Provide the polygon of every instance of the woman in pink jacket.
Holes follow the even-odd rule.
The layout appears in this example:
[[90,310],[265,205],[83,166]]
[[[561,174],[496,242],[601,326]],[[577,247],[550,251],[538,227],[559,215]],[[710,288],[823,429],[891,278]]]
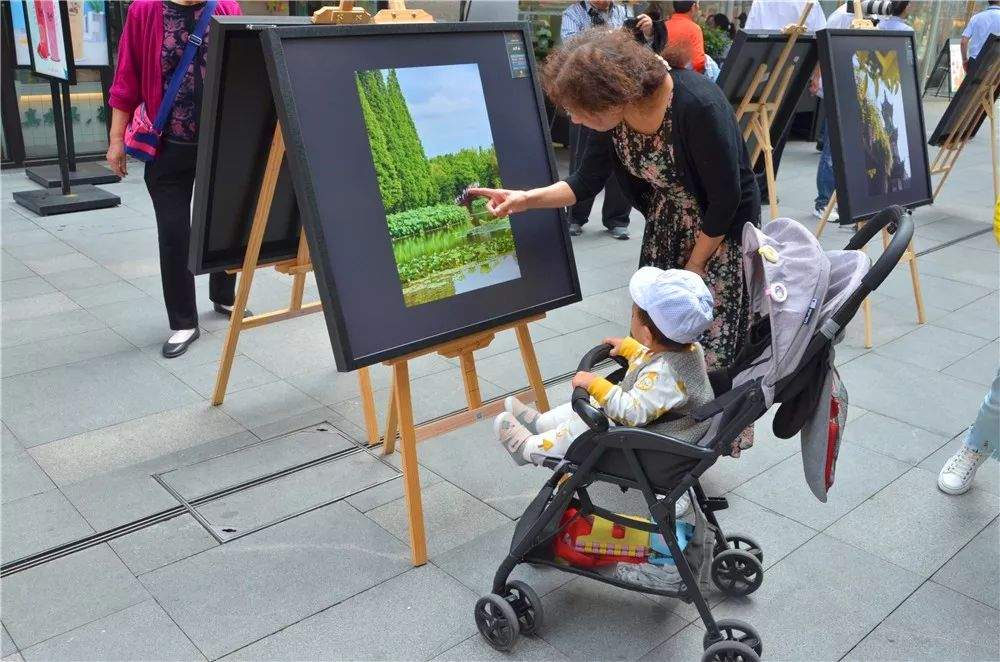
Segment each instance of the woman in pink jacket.
[[[168,359],[181,355],[199,335],[194,278],[188,267],[191,204],[196,162],[199,121],[209,35],[204,40],[184,78],[162,135],[156,159],[145,166],[144,179],[154,207],[158,233],[162,287],[172,334],[163,345],[162,352]],[[156,117],[163,94],[183,54],[188,39],[206,5],[204,1],[182,0],[137,0],[131,4],[119,43],[117,68],[109,99],[113,114],[107,159],[111,168],[121,177],[128,173],[122,136],[134,110],[141,103],[145,103],[149,117]],[[218,314],[230,315],[234,300],[235,276],[214,272],[210,277],[210,297]],[[215,15],[233,15],[242,13],[236,0],[218,0]]]

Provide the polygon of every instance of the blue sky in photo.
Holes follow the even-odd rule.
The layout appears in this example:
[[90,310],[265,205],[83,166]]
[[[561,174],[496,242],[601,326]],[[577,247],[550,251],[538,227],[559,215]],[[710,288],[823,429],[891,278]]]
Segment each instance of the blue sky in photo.
[[396,69],[398,79],[422,144],[428,158],[443,154],[453,153],[462,149],[492,147],[493,141],[478,65],[472,64],[400,68]]

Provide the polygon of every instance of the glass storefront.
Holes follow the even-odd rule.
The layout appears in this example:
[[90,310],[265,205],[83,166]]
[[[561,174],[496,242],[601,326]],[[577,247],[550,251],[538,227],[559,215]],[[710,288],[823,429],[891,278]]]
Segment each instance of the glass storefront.
[[[49,82],[33,75],[28,70],[19,70],[15,72],[14,88],[16,93],[20,127],[24,143],[25,159],[29,161],[56,157],[57,153],[51,92]],[[77,69],[77,84],[70,87],[72,130],[76,152],[81,155],[92,153],[103,154],[108,149],[107,109],[99,71],[91,69]]]

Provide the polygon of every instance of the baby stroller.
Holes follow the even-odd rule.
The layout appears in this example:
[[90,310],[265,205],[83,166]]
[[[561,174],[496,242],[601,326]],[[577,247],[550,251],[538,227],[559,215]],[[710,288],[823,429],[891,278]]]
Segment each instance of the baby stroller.
[[[542,603],[535,591],[523,581],[508,581],[512,571],[520,562],[548,566],[635,591],[677,598],[695,605],[706,627],[703,661],[756,661],[762,653],[761,638],[751,625],[732,619],[715,620],[699,585],[709,563],[711,579],[724,594],[738,596],[752,594],[763,582],[762,551],[750,538],[723,534],[714,513],[727,507],[726,498],[707,497],[698,480],[723,455],[730,454],[732,442],[775,403],[781,403],[774,420],[775,434],[786,439],[801,432],[803,465],[808,483],[819,500],[826,501],[846,412],[846,394],[835,372],[833,347],[865,298],[881,284],[903,255],[914,231],[907,211],[891,206],[866,223],[842,251],[824,251],[810,231],[791,219],[775,219],[761,230],[747,223],[743,232],[744,270],[754,312],[760,315],[745,349],[730,368],[710,375],[716,399],[689,414],[699,421],[711,421],[708,431],[698,443],[688,443],[656,432],[663,419],[645,428],[611,427],[602,412],[591,405],[586,389],[575,388],[571,405],[590,428],[573,442],[564,458],[545,462],[554,472],[517,522],[508,554],[496,572],[491,593],[476,602],[475,619],[481,635],[497,650],[510,650],[519,635],[538,632],[543,622]],[[574,507],[580,515],[596,515],[616,524],[663,535],[682,581],[678,590],[663,590],[626,582],[588,569],[556,563],[551,543],[565,525],[564,512]],[[701,568],[692,567],[675,536],[675,501],[689,491],[715,539],[707,542]],[[598,481],[641,491],[653,522],[624,518],[593,503],[587,488]],[[874,265],[860,249],[885,226],[895,236]],[[578,369],[589,371],[609,357],[610,346],[602,345],[585,354]],[[625,375],[624,361],[609,377],[615,383]]]

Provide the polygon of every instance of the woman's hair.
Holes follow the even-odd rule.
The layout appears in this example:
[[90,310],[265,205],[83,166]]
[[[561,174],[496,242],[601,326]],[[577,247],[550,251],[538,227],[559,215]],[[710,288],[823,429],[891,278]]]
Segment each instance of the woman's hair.
[[709,19],[716,27],[724,31],[730,39],[735,39],[737,28],[724,13],[718,13],[710,16]]
[[664,81],[667,71],[661,58],[644,46],[637,43],[630,34],[624,31],[608,31],[604,29],[589,29],[575,36],[551,52],[546,59],[542,69],[543,85],[546,93],[555,105],[593,112],[600,112],[644,99],[652,95]]

